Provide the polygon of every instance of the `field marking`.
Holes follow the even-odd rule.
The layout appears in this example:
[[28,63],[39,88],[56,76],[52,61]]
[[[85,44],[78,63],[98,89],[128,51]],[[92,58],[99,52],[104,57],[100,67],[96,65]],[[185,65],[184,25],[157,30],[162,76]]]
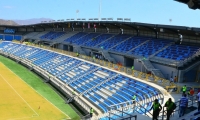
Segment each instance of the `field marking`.
[[18,93],[8,81],[0,74],[1,78],[7,83],[18,96],[22,99],[33,112],[38,116],[40,115],[28,104],[28,102]]
[[6,120],[17,120],[30,118],[38,117],[40,116],[34,116],[32,115],[31,117],[27,117],[17,118],[11,118]]
[[[56,108],[62,113],[66,116],[69,117],[70,120],[72,118],[70,117],[56,106],[51,102],[43,96],[38,92],[31,86],[20,77],[16,74],[9,68],[6,66],[1,62],[0,63],[1,63],[10,71],[19,78],[26,84],[36,92],[46,100]],[[57,94],[54,90],[53,91]]]

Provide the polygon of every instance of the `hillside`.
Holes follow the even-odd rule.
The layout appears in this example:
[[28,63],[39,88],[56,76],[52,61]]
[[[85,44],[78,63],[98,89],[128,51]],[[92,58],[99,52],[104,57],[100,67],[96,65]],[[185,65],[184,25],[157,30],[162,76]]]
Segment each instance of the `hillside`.
[[0,25],[10,25],[14,26],[19,25],[17,23],[12,20],[6,20],[0,19]]
[[22,25],[27,25],[34,24],[41,23],[41,21],[49,21],[54,19],[44,18],[33,18],[33,19],[19,20],[14,20],[17,24]]

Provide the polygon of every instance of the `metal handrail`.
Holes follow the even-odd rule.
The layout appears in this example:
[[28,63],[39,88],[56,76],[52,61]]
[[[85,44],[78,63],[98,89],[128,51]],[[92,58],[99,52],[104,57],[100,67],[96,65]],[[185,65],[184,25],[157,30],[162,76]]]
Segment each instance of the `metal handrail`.
[[[115,113],[124,112],[124,108],[125,109],[129,108],[134,110],[136,108],[143,108],[141,109],[140,109],[146,116],[151,117],[147,114],[153,115],[149,112],[151,111],[148,111],[143,105],[139,104],[144,102],[142,101],[138,101],[140,102],[133,100],[132,100],[118,104],[109,106],[109,112],[108,112],[110,116],[110,113],[114,112],[113,115]],[[130,104],[131,102],[131,105],[126,104],[125,106],[125,103],[129,103]],[[115,107],[117,106],[122,106],[119,108]],[[144,108],[145,111],[143,111]],[[118,109],[113,109],[116,108]]]
[[[131,118],[129,119],[134,118],[136,119],[134,120],[137,120],[137,115],[132,115],[123,111],[121,111],[117,110],[117,111],[122,112],[122,116],[116,115],[115,113],[114,115],[119,117],[122,118],[126,119]],[[116,119],[111,118],[110,115],[110,114],[114,114],[112,113],[109,113],[109,120],[113,119],[114,120]],[[124,114],[129,115],[129,117],[124,118],[123,115]]]
[[68,83],[67,84],[67,85],[83,77],[84,76],[85,76],[99,69],[101,67],[96,67],[96,68],[90,71],[85,73],[86,74],[83,74],[80,76],[72,80]]
[[92,90],[101,85],[110,80],[111,80],[119,75],[120,74],[117,74],[113,76],[112,77],[107,79],[100,83],[85,91],[79,94],[79,96],[84,94],[85,93],[86,93]]
[[[196,102],[197,104],[196,97],[196,96],[192,96],[188,97],[189,101],[188,102],[188,106],[186,107],[190,107],[193,106]],[[171,116],[169,117],[173,117],[175,113],[180,111],[180,100],[176,101],[175,103],[177,107],[173,112]],[[167,113],[167,109],[166,111],[164,107],[163,108],[162,114],[158,117],[162,117],[162,120],[164,120],[164,116],[166,116],[165,113]]]

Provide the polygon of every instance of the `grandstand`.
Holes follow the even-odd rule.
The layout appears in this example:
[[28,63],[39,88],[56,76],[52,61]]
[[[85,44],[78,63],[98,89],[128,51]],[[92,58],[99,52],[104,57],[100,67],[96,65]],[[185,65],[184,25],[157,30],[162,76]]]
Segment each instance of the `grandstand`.
[[[191,28],[180,26],[172,26],[158,25],[139,23],[134,23],[114,21],[110,22],[102,21],[68,21],[64,22],[57,22],[53,25],[59,24],[60,28],[55,28],[47,23],[35,24],[33,29],[31,25],[17,26],[19,31],[15,31],[15,35],[0,34],[0,36],[3,40],[0,44],[0,53],[26,66],[44,78],[44,82],[52,83],[54,87],[67,96],[67,103],[73,102],[87,113],[89,113],[91,106],[95,111],[94,119],[108,120],[109,119],[120,119],[121,112],[115,112],[127,108],[125,111],[128,114],[138,114],[150,116],[150,109],[154,100],[158,99],[160,103],[164,103],[168,97],[172,97],[166,91],[170,91],[174,93],[180,92],[182,83],[193,82],[194,86],[188,86],[195,88],[196,93],[199,87],[194,84],[200,80],[199,74],[200,66],[200,37],[196,34],[200,29],[196,28]],[[82,29],[81,24],[86,24],[95,25],[96,31],[93,27]],[[132,106],[132,95],[137,95],[136,102],[136,106]],[[178,78],[177,83],[171,83],[169,79],[176,76]],[[180,45],[178,33],[183,35],[183,41]],[[17,42],[9,42],[14,40],[15,36],[20,36]],[[41,24],[44,28],[44,30],[39,29]],[[66,24],[72,24],[70,29]],[[110,115],[113,110],[115,115]],[[119,30],[123,28],[123,34]],[[5,26],[0,26],[3,30]],[[75,91],[75,96],[71,93]],[[28,44],[23,44],[24,41]]]

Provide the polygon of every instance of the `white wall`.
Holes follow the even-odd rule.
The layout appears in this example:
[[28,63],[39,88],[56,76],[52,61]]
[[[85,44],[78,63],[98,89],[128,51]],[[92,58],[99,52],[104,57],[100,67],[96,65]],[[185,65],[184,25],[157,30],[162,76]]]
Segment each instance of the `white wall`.
[[175,68],[169,66],[165,66],[157,63],[152,63],[155,68],[160,69],[163,74],[164,75],[166,79],[170,79],[171,75],[174,79],[175,76],[178,76],[178,70]]
[[124,56],[119,55],[115,54],[109,53],[111,57],[115,59],[118,64],[118,62],[122,63],[123,66],[124,64]]

